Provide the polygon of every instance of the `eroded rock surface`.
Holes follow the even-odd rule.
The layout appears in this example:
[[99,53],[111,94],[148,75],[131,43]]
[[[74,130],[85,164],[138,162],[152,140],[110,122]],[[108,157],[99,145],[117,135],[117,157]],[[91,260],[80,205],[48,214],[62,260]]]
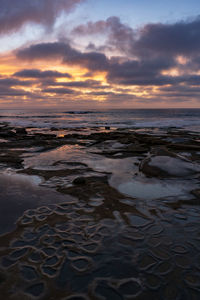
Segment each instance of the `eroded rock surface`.
[[[166,300],[185,299],[183,300],[199,299],[200,289],[200,243],[199,226],[200,208],[199,203],[200,139],[199,134],[173,129],[163,131],[158,133],[124,129],[105,132],[98,131],[86,134],[84,130],[73,134],[53,129],[48,132],[35,132],[32,128],[18,129],[3,125],[0,129],[0,150],[1,182],[5,181],[6,176],[19,176],[26,185],[23,192],[23,186],[11,183],[7,188],[3,205],[16,218],[15,230],[0,236],[0,294],[3,299],[13,300],[24,299],[39,299],[43,300],[58,299],[91,299],[128,299],[151,299]],[[20,209],[20,217],[16,213],[15,206],[9,204],[11,199],[20,200],[26,201]],[[41,179],[34,184],[35,193],[27,182],[32,178]],[[31,194],[30,203],[26,202],[29,190]],[[8,223],[14,220],[8,217]]]

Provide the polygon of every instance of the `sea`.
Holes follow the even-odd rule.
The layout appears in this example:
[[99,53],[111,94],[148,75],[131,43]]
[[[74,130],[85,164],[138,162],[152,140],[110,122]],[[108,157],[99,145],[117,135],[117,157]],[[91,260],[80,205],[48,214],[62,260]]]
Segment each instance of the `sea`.
[[108,126],[112,128],[165,128],[174,127],[182,129],[200,132],[200,109],[126,109],[104,110],[81,110],[79,111],[75,110],[55,109],[12,109],[0,109],[0,123],[5,123],[15,126],[43,128],[79,128],[98,128]]

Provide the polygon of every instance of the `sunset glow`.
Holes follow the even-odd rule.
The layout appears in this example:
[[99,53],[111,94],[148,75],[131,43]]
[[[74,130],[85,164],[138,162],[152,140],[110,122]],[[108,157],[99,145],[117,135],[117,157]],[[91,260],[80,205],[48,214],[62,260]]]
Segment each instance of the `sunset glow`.
[[[141,17],[142,22],[135,23],[130,21],[136,17],[128,11],[135,6],[131,1],[127,1],[127,22],[114,7],[114,3],[110,6],[115,14],[103,18],[102,14],[91,0],[43,0],[33,5],[29,0],[20,0],[18,10],[13,6],[13,1],[0,1],[0,8],[3,12],[0,17],[0,36],[3,46],[0,56],[0,104],[2,108],[12,105],[12,108],[22,106],[38,107],[56,106],[77,107],[100,106],[107,108],[178,107],[199,107],[200,60],[199,55],[199,47],[200,21],[199,17],[171,19],[170,23],[165,17],[159,23],[155,14],[150,14],[146,21]],[[91,11],[84,11],[91,5],[94,10],[94,16]],[[182,0],[183,10],[187,8],[186,4]],[[168,4],[171,10],[172,4]],[[28,13],[34,8],[34,12]],[[83,19],[87,14],[86,21]]]

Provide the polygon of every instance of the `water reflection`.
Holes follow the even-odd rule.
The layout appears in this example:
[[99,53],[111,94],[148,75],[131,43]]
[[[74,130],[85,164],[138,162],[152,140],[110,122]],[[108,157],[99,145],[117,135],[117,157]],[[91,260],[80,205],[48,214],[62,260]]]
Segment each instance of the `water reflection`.
[[42,181],[41,177],[35,176],[27,176],[5,172],[0,175],[0,203],[1,207],[0,212],[0,234],[13,230],[15,228],[15,224],[18,218],[23,214],[25,210],[45,205],[48,205],[61,202],[65,202],[66,200],[72,198],[69,196],[65,196],[50,189],[45,188],[38,186]]

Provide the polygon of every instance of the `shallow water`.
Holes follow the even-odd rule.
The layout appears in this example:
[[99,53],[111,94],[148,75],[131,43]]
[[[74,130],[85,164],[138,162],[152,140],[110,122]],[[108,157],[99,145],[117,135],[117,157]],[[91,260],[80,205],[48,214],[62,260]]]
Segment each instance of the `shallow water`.
[[[101,148],[91,147],[88,149],[82,146],[76,145],[66,145],[43,153],[35,154],[29,157],[25,157],[24,162],[25,167],[31,167],[38,170],[50,170],[52,171],[70,169],[78,169],[82,168],[84,174],[84,166],[78,165],[70,165],[70,163],[83,163],[96,172],[99,172],[105,174],[110,174],[109,182],[111,186],[117,189],[121,193],[139,199],[150,199],[167,198],[173,196],[177,199],[190,199],[191,197],[190,191],[198,187],[198,183],[192,182],[189,180],[161,180],[153,178],[147,178],[137,171],[140,157],[116,158],[108,158],[104,156],[92,153],[95,152],[100,154],[106,149],[110,149],[114,148],[119,150],[124,144],[108,141],[99,147]],[[184,176],[198,171],[200,166],[179,159],[163,156],[157,156],[152,158],[150,165],[159,167],[169,173],[175,176]],[[70,184],[76,176],[69,176],[63,183],[63,184]],[[53,183],[51,179],[47,185],[51,186],[57,182],[62,183],[62,180],[55,178]],[[87,172],[84,176],[92,176],[91,172]]]
[[64,145],[66,146],[59,147],[55,149],[41,153],[36,153],[30,156],[26,157],[24,157],[24,167],[26,168],[30,167],[39,168],[47,166],[48,167],[59,161],[65,161],[63,160],[70,161],[81,161],[82,159],[82,155],[85,153],[84,148],[78,145]]
[[51,109],[35,110],[37,109],[24,110],[18,109],[20,110],[0,110],[1,121],[9,122],[15,126],[34,127],[36,123],[38,128],[49,128],[53,127],[58,128],[89,128],[110,126],[116,128],[164,128],[173,127],[186,128],[189,130],[195,130],[200,133],[200,109],[123,109],[97,111],[93,110],[85,111],[67,111]]
[[198,184],[187,184],[183,181],[168,180],[162,181],[164,180],[146,179],[142,178],[138,179],[136,177],[136,179],[116,185],[112,180],[111,184],[115,187],[122,193],[129,196],[140,199],[145,199],[149,200],[165,198],[172,196],[177,198],[175,199],[181,199],[186,196],[190,199],[191,197],[192,196],[188,193],[193,189],[198,188]]
[[0,214],[0,234],[11,231],[15,228],[17,219],[23,214],[26,209],[31,209],[45,205],[49,205],[57,203],[64,202],[67,200],[72,199],[72,197],[61,194],[51,189],[44,188],[39,186],[42,182],[41,178],[37,176],[28,176],[19,174],[15,174],[12,172],[4,172],[0,174],[0,207],[1,205]]
[[[9,300],[30,299],[74,299],[86,300],[101,299],[128,300],[132,299],[185,300],[198,300],[200,291],[200,247],[199,224],[200,211],[198,200],[189,192],[199,187],[198,178],[189,177],[168,179],[148,178],[139,171],[139,164],[149,153],[147,148],[145,154],[139,155],[132,152],[133,156],[124,156],[123,150],[129,145],[111,138],[106,141],[102,140],[94,146],[88,146],[88,139],[84,145],[65,145],[49,151],[23,154],[25,170],[17,169],[32,175],[17,175],[11,171],[7,171],[0,175],[0,197],[3,210],[0,214],[0,226],[4,231],[16,229],[7,236],[0,237],[0,289],[2,297]],[[83,178],[77,184],[72,182],[77,176]],[[13,225],[18,217],[17,226]],[[43,185],[51,187],[46,189]],[[57,193],[56,189],[63,193]]]

